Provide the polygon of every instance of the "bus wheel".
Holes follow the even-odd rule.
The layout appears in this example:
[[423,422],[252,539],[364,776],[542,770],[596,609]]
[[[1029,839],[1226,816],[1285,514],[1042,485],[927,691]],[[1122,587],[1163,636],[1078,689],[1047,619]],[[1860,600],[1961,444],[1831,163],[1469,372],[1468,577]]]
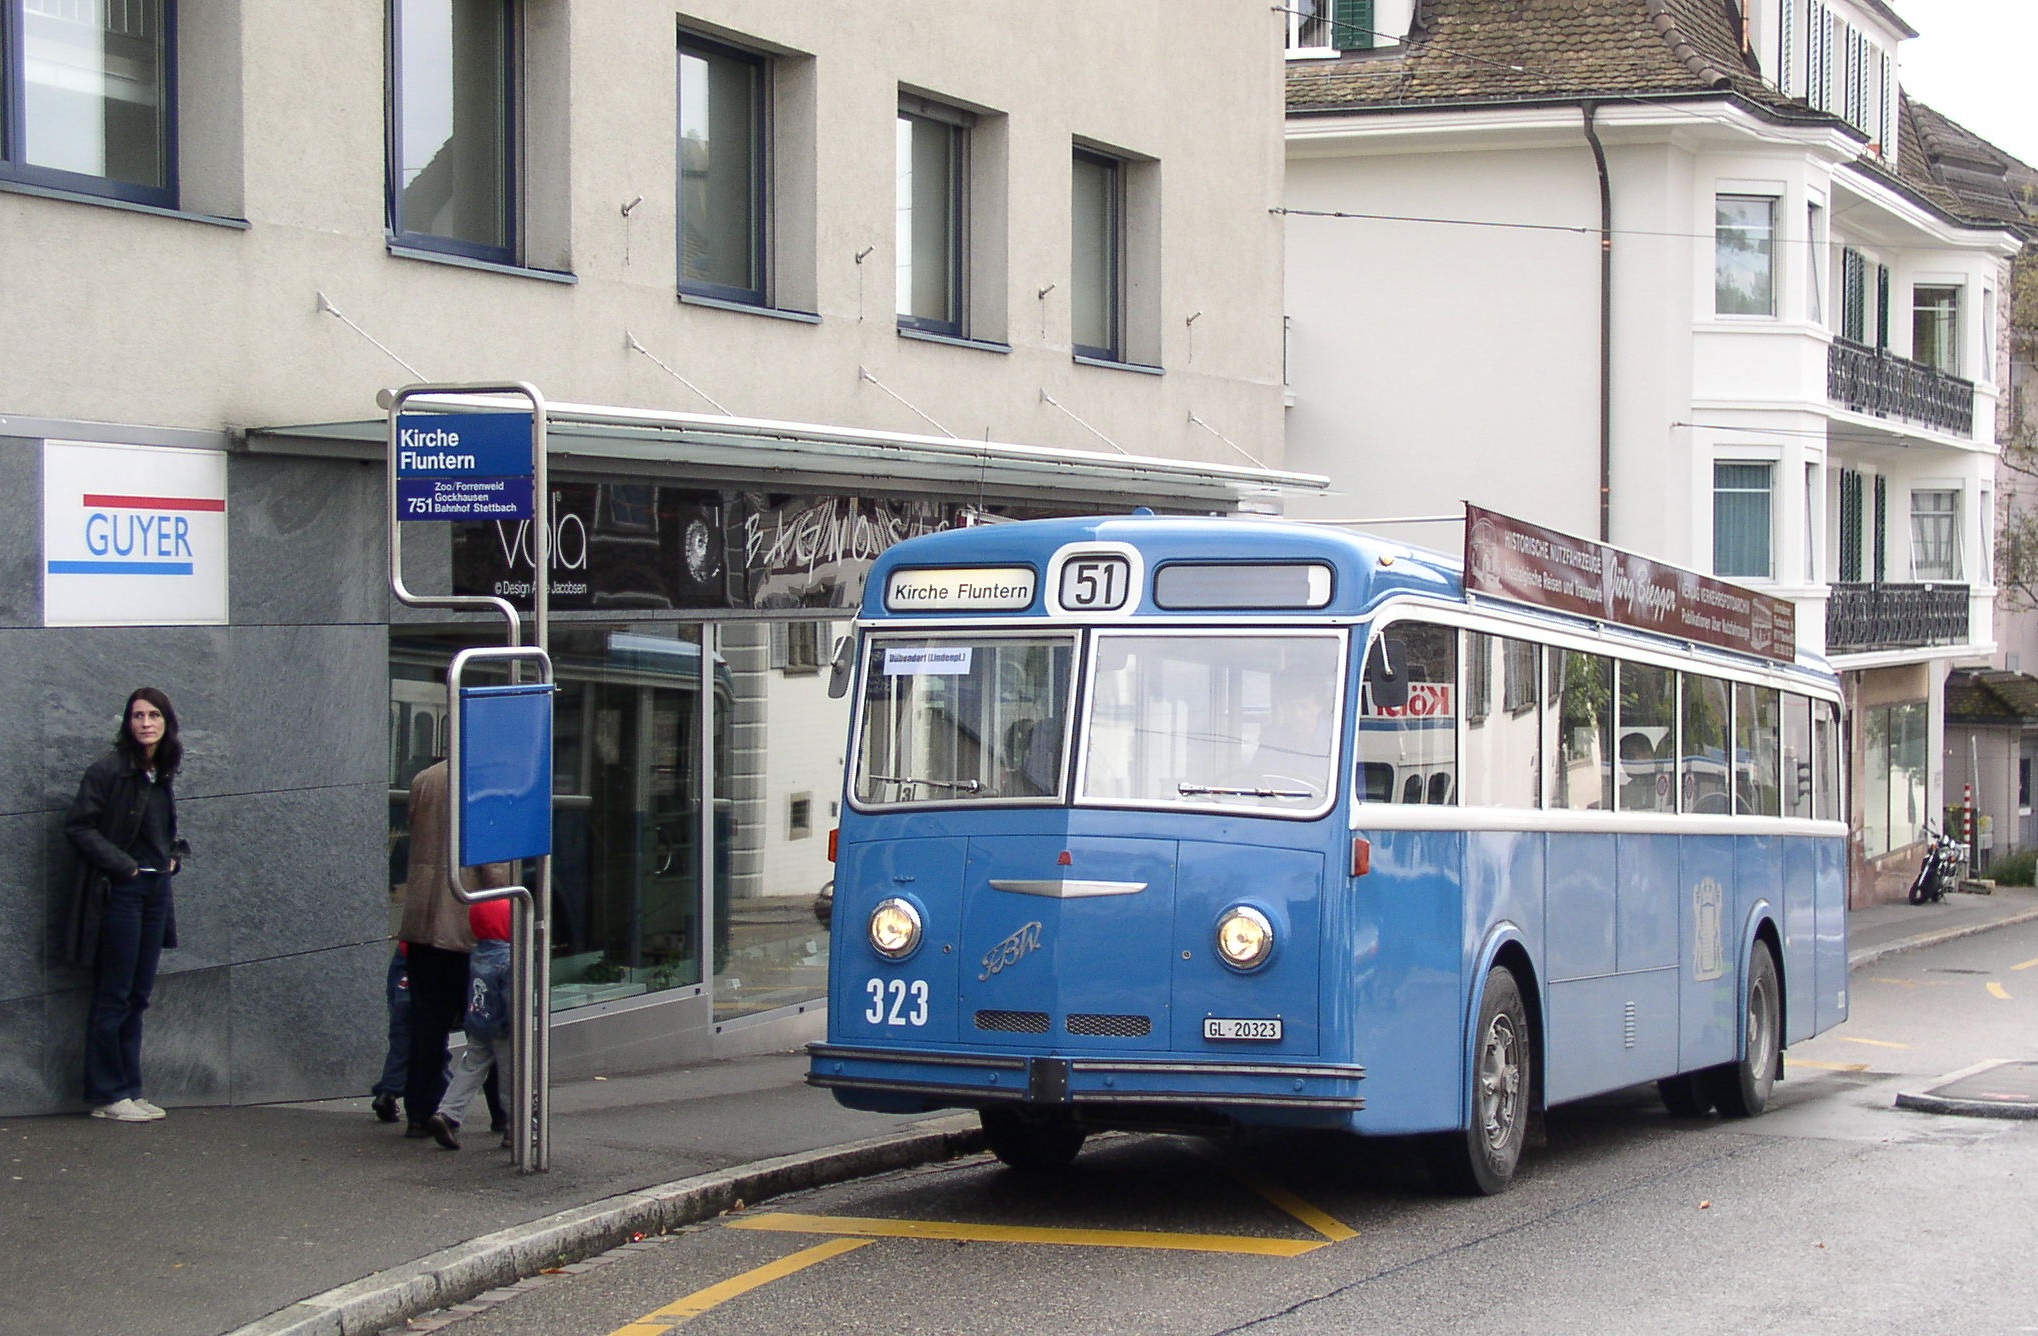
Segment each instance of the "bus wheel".
[[980,1116],[987,1146],[1000,1161],[1018,1171],[1035,1173],[1056,1172],[1067,1168],[1078,1153],[1087,1135],[1068,1112],[1012,1108],[981,1109]]
[[1704,1117],[1712,1110],[1713,1100],[1703,1073],[1685,1073],[1656,1081],[1657,1090],[1666,1110],[1674,1117],[1687,1119]]
[[1507,967],[1494,967],[1487,976],[1482,994],[1471,1072],[1471,1115],[1467,1129],[1434,1137],[1428,1149],[1432,1178],[1446,1191],[1465,1196],[1490,1195],[1503,1191],[1514,1176],[1524,1144],[1530,1105],[1531,1039],[1526,1010],[1517,980]]
[[1769,1099],[1780,1059],[1781,1012],[1779,982],[1774,959],[1767,943],[1758,943],[1752,956],[1746,993],[1746,1013],[1741,1060],[1710,1069],[1703,1074],[1712,1099],[1723,1116],[1744,1119],[1762,1113]]

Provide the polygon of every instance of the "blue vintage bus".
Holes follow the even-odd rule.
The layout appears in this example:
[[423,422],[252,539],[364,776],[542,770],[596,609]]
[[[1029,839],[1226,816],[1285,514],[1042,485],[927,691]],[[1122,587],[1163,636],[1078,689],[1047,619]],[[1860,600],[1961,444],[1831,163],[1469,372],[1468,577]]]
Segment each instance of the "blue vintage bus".
[[1134,515],[991,525],[907,540],[874,564],[839,681],[855,695],[837,858],[827,1042],[812,1045],[809,1080],[852,1108],[881,1111],[979,1110],[990,1149],[1016,1168],[1065,1167],[1093,1129],[1208,1131],[1279,1125],[1421,1138],[1440,1187],[1497,1193],[1515,1174],[1529,1117],[1545,1106],[1652,1081],[1675,1114],[1757,1115],[1782,1071],[1782,1048],[1846,1017],[1845,869],[1836,680],[1812,657],[1760,658],[1467,591],[1460,559],[1288,521]]

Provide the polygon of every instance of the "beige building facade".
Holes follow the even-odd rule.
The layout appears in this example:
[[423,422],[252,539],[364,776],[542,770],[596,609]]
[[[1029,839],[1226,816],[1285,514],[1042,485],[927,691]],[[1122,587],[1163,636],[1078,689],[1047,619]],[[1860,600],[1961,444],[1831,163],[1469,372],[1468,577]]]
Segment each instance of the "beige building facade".
[[[1309,478],[1282,472],[1282,27],[1278,16],[1208,0],[1061,0],[960,10],[926,0],[840,5],[441,0],[311,7],[274,0],[140,0],[119,6],[0,0],[0,237],[0,478],[22,498],[0,544],[7,739],[0,743],[0,1113],[71,1106],[89,974],[58,958],[69,884],[60,815],[133,685],[152,681],[177,701],[189,748],[179,818],[200,852],[178,886],[181,947],[167,956],[150,1023],[151,1096],[168,1105],[366,1093],[381,1058],[390,889],[402,879],[408,778],[444,745],[444,663],[455,648],[499,638],[501,621],[396,607],[389,594],[383,393],[413,383],[528,382],[551,404],[553,646],[560,678],[555,767],[555,1063],[600,1071],[783,1047],[819,1032],[827,941],[827,850],[846,716],[823,671],[876,551],[913,531],[1048,512],[1271,509]],[[415,591],[529,595],[529,527],[480,521],[407,525],[404,576]]]

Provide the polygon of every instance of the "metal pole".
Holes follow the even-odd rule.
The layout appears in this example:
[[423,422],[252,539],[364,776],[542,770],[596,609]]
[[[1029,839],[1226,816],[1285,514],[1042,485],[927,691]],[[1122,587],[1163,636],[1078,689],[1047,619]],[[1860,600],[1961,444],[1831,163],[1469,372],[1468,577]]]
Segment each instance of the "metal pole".
[[[513,396],[529,401],[532,415],[533,543],[533,639],[545,681],[551,681],[549,654],[549,595],[552,528],[548,470],[548,414],[543,394],[527,382],[413,383],[380,396],[388,421],[387,495],[391,590],[407,606],[499,612],[507,621],[509,650],[515,651],[524,644],[521,614],[508,599],[482,595],[423,596],[412,593],[403,581],[398,503],[398,418],[406,402],[415,398]],[[512,988],[516,998],[512,1027],[513,1100],[516,1106],[512,1126],[514,1160],[524,1173],[549,1169],[550,953],[550,855],[535,860],[531,884],[494,893],[517,896],[529,908],[512,916]],[[448,872],[454,894],[464,902],[493,896],[468,896],[459,878],[458,801],[450,801]],[[449,731],[449,779],[458,775],[458,722]],[[448,671],[449,711],[458,718],[456,673]],[[512,682],[518,679],[522,661],[511,664]]]

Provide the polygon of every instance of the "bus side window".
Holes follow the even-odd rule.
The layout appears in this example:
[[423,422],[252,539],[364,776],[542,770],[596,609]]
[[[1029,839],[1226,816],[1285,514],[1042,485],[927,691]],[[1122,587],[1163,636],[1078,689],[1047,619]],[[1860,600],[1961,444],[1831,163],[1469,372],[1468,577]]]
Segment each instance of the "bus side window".
[[1839,739],[1837,707],[1830,702],[1821,700],[1813,702],[1814,810],[1820,820],[1840,820],[1842,812],[1839,757]]
[[1411,774],[1404,783],[1402,800],[1404,804],[1414,805],[1423,803],[1424,792],[1422,778],[1419,774]]
[[1737,814],[1774,816],[1779,814],[1780,691],[1747,683],[1735,684],[1735,720],[1734,809]]
[[1552,808],[1611,810],[1614,806],[1613,659],[1579,651],[1552,651],[1548,657],[1550,679],[1549,702],[1556,723],[1555,770],[1549,789]]
[[1731,811],[1727,748],[1729,705],[1727,682],[1687,672],[1682,678],[1682,747],[1679,763],[1680,810],[1687,813],[1725,814]]
[[1813,806],[1812,702],[1806,697],[1791,692],[1783,695],[1782,732],[1782,798],[1783,816],[1799,819],[1809,819],[1814,815]]
[[1537,646],[1530,642],[1467,631],[1464,638],[1468,700],[1464,718],[1462,767],[1456,782],[1456,800],[1468,806],[1534,809],[1539,803],[1541,727],[1537,709],[1536,662]]

